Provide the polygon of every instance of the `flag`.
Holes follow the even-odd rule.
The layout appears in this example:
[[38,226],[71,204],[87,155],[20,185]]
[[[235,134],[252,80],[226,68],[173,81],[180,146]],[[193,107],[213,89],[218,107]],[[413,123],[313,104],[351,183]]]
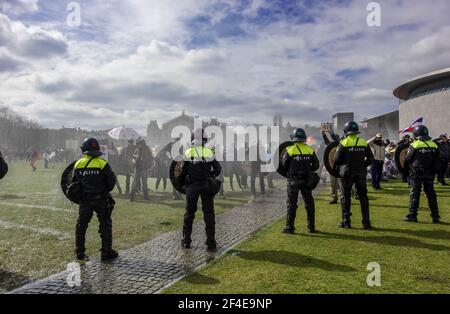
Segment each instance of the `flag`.
[[423,124],[423,117],[415,121],[412,125],[405,129],[399,131],[399,134],[409,133],[413,132],[416,127]]

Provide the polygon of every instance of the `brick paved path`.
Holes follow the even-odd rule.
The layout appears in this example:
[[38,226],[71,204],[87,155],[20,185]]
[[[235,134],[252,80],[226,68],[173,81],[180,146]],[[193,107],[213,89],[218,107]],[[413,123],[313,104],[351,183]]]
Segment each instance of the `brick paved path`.
[[65,271],[44,279],[24,286],[11,292],[23,294],[36,293],[155,293],[175,280],[192,272],[196,268],[223,254],[235,244],[245,239],[251,234],[281,216],[285,213],[285,190],[276,190],[270,197],[238,206],[216,216],[216,230],[218,249],[217,253],[207,253],[205,245],[204,225],[199,212],[193,230],[193,241],[191,250],[182,249],[180,243],[181,236],[180,231],[176,231],[163,234],[151,240],[126,250],[120,251],[120,257],[113,262],[103,263],[91,257],[90,261],[81,266],[81,274],[82,284],[78,287],[69,287],[66,280],[69,273]]

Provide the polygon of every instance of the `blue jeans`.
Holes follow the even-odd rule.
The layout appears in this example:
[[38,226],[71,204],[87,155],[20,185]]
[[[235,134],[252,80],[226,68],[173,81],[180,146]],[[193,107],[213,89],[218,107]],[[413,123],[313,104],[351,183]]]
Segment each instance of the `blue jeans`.
[[372,186],[375,188],[380,188],[380,183],[382,179],[382,177],[384,161],[376,160],[374,160],[371,166],[371,172],[372,182]]

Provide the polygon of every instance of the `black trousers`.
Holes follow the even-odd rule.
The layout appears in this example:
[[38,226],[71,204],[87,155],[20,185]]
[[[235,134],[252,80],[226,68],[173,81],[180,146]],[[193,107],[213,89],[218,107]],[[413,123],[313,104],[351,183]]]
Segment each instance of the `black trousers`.
[[242,186],[240,177],[238,172],[233,170],[231,171],[230,172],[229,178],[230,180],[230,186],[232,191],[234,191],[233,181],[233,177],[235,177],[239,187],[239,189],[242,189]]
[[434,187],[434,178],[423,178],[412,175],[410,177],[411,188],[410,192],[409,215],[407,215],[411,218],[415,218],[418,214],[418,210],[420,203],[420,197],[421,191],[423,186],[424,191],[428,200],[428,204],[431,211],[431,218],[439,218],[439,212],[438,208],[437,197]]
[[286,226],[291,229],[295,229],[295,221],[298,204],[299,193],[301,193],[304,202],[305,210],[306,208],[308,226],[310,229],[314,229],[315,213],[315,206],[314,199],[312,194],[312,190],[305,188],[305,181],[293,180],[288,180],[287,187],[287,197],[288,195],[287,204],[287,221]]
[[136,169],[134,175],[134,176],[131,193],[130,198],[130,200],[134,201],[135,197],[135,193],[136,194],[139,188],[138,187],[140,186],[142,190],[144,199],[147,200],[149,199],[148,194],[148,188],[147,184],[148,174],[148,170],[146,169]]
[[250,180],[250,187],[251,195],[256,196],[256,179],[258,176],[259,180],[260,190],[261,195],[265,195],[265,182],[263,173],[259,172],[261,173],[251,173]]
[[88,226],[92,218],[94,212],[96,213],[99,223],[99,231],[102,242],[102,251],[108,252],[112,247],[112,220],[111,218],[112,210],[108,209],[106,200],[99,200],[97,201],[89,201],[80,203],[79,208],[79,215],[78,220],[76,226],[76,251],[80,253],[84,253],[85,249],[85,237]]
[[350,220],[351,212],[351,196],[353,185],[355,186],[356,190],[360,203],[362,215],[362,225],[370,225],[369,202],[367,192],[367,188],[366,175],[364,174],[362,175],[347,175],[340,180],[342,197],[341,195],[341,202],[342,214],[343,220]]
[[163,188],[165,192],[167,185],[167,177],[163,176],[158,176],[156,182],[155,188],[157,191],[162,180],[163,184]]
[[126,188],[125,186],[126,190],[126,195],[129,195],[130,189],[130,182],[131,176],[132,175],[128,174],[126,176]]
[[248,178],[247,180],[248,176],[244,173],[242,173],[241,176],[241,183],[243,188],[248,188]]
[[379,188],[382,178],[384,161],[376,160],[375,159],[372,163],[371,168],[372,186],[375,188]]
[[447,173],[447,169],[449,164],[448,165],[448,161],[441,161],[441,163],[437,174],[437,178],[438,182],[443,183],[445,183],[445,177]]
[[205,229],[207,239],[207,243],[211,243],[215,241],[215,223],[214,200],[214,196],[209,192],[208,184],[206,182],[202,183],[191,184],[186,187],[186,205],[184,217],[183,230],[183,242],[190,244],[191,240],[192,228],[193,223],[197,209],[198,201],[201,197],[202,209],[204,215]]

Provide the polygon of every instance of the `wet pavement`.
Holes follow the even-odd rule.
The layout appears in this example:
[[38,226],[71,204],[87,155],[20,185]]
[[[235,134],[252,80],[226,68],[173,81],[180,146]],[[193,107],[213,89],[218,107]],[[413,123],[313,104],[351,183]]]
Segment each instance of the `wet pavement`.
[[50,277],[30,284],[10,292],[19,294],[42,293],[48,294],[109,293],[156,293],[174,281],[194,271],[194,269],[223,254],[237,243],[247,238],[253,233],[285,214],[285,203],[286,199],[285,190],[276,190],[268,197],[250,202],[236,207],[216,216],[216,234],[218,246],[217,252],[213,253],[206,252],[204,228],[201,214],[197,213],[192,236],[193,241],[191,250],[182,249],[180,244],[181,234],[180,230],[163,234],[153,239],[126,250],[120,251],[120,257],[113,262],[103,263],[93,258],[88,262],[81,266],[81,285],[71,287],[67,282],[73,282],[73,278],[68,271],[61,272]]

